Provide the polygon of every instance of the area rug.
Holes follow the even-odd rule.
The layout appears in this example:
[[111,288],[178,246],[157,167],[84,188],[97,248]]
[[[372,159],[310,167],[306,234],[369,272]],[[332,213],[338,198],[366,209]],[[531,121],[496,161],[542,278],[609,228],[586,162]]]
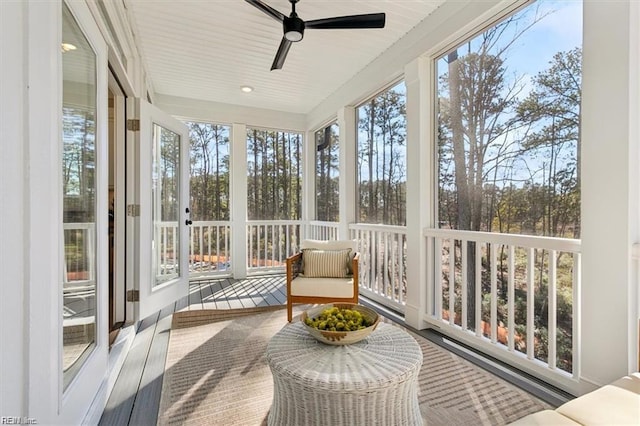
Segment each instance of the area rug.
[[[270,370],[264,358],[265,349],[270,338],[286,324],[286,310],[279,308],[254,308],[250,310],[189,311],[174,313],[166,362],[158,420],[159,425],[265,425],[272,400],[273,384]],[[503,425],[534,412],[552,407],[531,395],[421,337],[412,333],[422,348],[424,359],[419,376],[419,399],[421,411],[425,425]]]

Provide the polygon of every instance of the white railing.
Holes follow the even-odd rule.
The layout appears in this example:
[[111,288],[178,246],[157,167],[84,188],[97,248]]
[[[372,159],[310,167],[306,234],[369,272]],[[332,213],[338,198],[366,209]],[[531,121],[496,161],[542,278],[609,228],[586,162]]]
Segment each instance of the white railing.
[[427,246],[427,264],[433,267],[428,286],[428,305],[425,320],[439,327],[444,332],[480,348],[491,354],[537,373],[558,383],[565,383],[570,379],[577,379],[579,372],[579,308],[581,244],[579,240],[493,233],[434,229],[424,229]]
[[179,266],[179,247],[178,222],[155,222],[154,227],[153,245],[158,248],[154,251],[153,266],[155,284],[160,284],[170,280],[176,278],[180,275]]
[[306,239],[324,240],[337,240],[338,236],[339,222],[314,221],[310,221],[307,226],[307,230],[305,236]]
[[406,227],[385,225],[351,224],[349,226],[351,239],[357,240],[360,255],[359,276],[360,292],[371,299],[402,312],[405,310],[406,298]]
[[95,287],[96,277],[96,266],[95,268],[96,256],[95,252],[96,230],[95,223],[63,223],[64,241],[64,252],[63,287],[65,290],[91,288]]
[[190,227],[189,242],[190,240],[189,273],[190,278],[194,278],[206,276],[227,275],[231,274],[231,223],[228,221],[194,221]]
[[[189,278],[196,278],[208,276],[231,275],[230,263],[231,225],[229,221],[194,221],[189,229]],[[156,283],[161,283],[174,278],[178,276],[179,268],[179,261],[177,255],[179,249],[178,240],[178,222],[162,222],[155,225],[154,234],[154,243],[157,247],[154,259],[154,272],[156,279]]]
[[297,220],[274,220],[270,221],[247,221],[247,271],[250,273],[283,272],[285,267],[285,261],[287,257],[299,251],[299,246],[301,239],[301,228],[304,222]]

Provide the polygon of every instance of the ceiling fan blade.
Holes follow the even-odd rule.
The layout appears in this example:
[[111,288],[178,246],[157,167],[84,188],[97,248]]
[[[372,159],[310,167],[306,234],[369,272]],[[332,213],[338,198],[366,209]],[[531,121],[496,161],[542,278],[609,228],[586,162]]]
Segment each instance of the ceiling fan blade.
[[371,14],[366,14],[336,17],[330,18],[318,19],[305,22],[305,28],[322,29],[348,29],[371,28],[384,28],[385,24],[385,13],[375,13]]
[[284,20],[286,16],[277,10],[259,0],[244,0],[265,13],[280,22]]
[[271,70],[277,69],[281,69],[283,65],[290,48],[293,43],[284,37],[283,37],[280,44],[272,65]]

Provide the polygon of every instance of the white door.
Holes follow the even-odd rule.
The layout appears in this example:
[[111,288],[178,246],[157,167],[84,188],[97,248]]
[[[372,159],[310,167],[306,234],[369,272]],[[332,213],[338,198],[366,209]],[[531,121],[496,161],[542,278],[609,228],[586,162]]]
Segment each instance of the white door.
[[128,229],[133,229],[133,256],[128,256],[127,262],[133,266],[133,282],[139,291],[136,318],[140,320],[145,318],[188,294],[188,280],[189,230],[190,218],[188,205],[189,195],[189,142],[188,129],[184,124],[143,100],[137,98],[129,100],[129,110],[135,117],[128,126],[135,143],[128,146],[129,175],[128,180],[135,183],[135,188],[128,194],[127,209]]

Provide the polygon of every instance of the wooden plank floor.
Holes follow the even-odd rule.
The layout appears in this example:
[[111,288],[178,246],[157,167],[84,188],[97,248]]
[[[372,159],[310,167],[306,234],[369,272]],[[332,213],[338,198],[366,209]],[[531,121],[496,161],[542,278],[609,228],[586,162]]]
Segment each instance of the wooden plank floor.
[[141,321],[129,352],[112,391],[100,421],[99,425],[156,425],[164,370],[173,311],[186,310],[245,308],[263,306],[284,305],[286,301],[285,276],[281,275],[270,275],[244,279],[224,278],[220,279],[198,280],[190,282],[190,288],[188,296],[157,313]]

